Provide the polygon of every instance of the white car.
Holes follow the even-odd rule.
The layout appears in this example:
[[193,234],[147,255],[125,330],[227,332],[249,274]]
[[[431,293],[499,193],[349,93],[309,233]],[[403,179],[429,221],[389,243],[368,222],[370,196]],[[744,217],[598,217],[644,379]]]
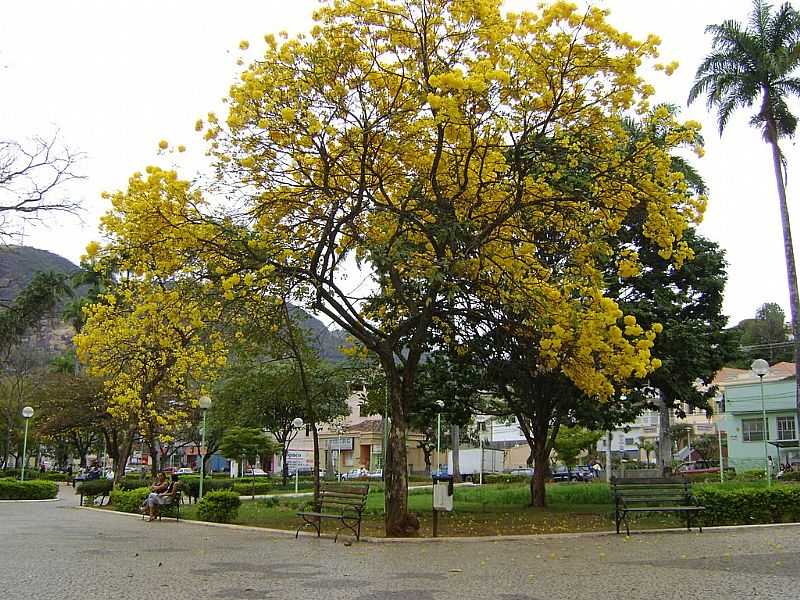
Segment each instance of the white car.
[[367,477],[368,473],[364,467],[359,469],[354,469],[346,473],[342,474],[342,479],[354,479],[363,478]]
[[255,468],[253,469],[245,469],[245,477],[268,477],[269,473],[265,472],[262,468]]
[[178,475],[189,475],[194,473],[193,469],[189,467],[183,467],[178,469],[174,472]]

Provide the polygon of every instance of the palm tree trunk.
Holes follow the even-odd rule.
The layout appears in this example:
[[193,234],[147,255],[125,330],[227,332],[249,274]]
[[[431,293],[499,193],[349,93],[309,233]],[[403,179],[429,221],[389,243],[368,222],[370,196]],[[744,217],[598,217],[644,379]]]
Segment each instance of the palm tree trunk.
[[[778,190],[785,255],[789,294],[792,332],[794,343],[794,361],[796,366],[800,357],[800,324],[798,320],[800,311],[800,297],[798,289],[796,269],[786,195],[781,158],[781,154],[776,137],[773,133],[769,138],[773,156],[773,162]],[[800,378],[796,378],[796,410],[800,418]],[[776,131],[773,125],[772,132]]]

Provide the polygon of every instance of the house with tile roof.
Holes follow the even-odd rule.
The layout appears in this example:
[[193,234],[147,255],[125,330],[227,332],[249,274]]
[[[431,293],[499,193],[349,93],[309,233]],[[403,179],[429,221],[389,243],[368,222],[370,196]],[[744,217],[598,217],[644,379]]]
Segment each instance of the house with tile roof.
[[[735,370],[720,386],[722,391],[724,411],[722,429],[727,434],[729,465],[739,471],[754,469],[765,469],[771,456],[773,472],[777,471],[780,465],[791,464],[800,467],[800,448],[798,442],[798,427],[796,405],[796,369],[794,363],[782,362],[771,366],[768,373],[763,377],[763,383],[751,370]],[[762,384],[763,388],[763,413],[762,408]]]

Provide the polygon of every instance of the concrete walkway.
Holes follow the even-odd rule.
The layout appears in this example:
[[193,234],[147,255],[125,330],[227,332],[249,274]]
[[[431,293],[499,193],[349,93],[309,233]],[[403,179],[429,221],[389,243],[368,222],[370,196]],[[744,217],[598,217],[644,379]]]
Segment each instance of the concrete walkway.
[[240,600],[267,599],[442,600],[446,599],[553,600],[788,599],[800,596],[800,527],[790,527],[641,535],[511,541],[493,540],[474,543],[447,542],[435,544],[333,544],[331,540],[293,539],[256,532],[171,522],[151,523],[128,517],[78,509],[69,487],[60,503],[0,504],[0,597],[11,600],[93,600],[175,598]]

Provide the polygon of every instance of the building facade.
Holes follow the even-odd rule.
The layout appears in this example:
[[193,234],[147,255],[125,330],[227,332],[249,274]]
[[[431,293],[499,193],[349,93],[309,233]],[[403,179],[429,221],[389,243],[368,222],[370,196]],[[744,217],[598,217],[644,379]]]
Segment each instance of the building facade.
[[727,436],[729,465],[738,471],[765,468],[771,462],[773,471],[777,471],[779,465],[791,464],[796,468],[800,465],[800,449],[798,445],[798,427],[796,405],[796,381],[795,366],[790,363],[779,363],[770,367],[770,371],[763,379],[763,413],[762,408],[762,383],[756,375],[749,371],[742,371],[738,377],[726,383],[724,390],[724,420],[722,426]]

